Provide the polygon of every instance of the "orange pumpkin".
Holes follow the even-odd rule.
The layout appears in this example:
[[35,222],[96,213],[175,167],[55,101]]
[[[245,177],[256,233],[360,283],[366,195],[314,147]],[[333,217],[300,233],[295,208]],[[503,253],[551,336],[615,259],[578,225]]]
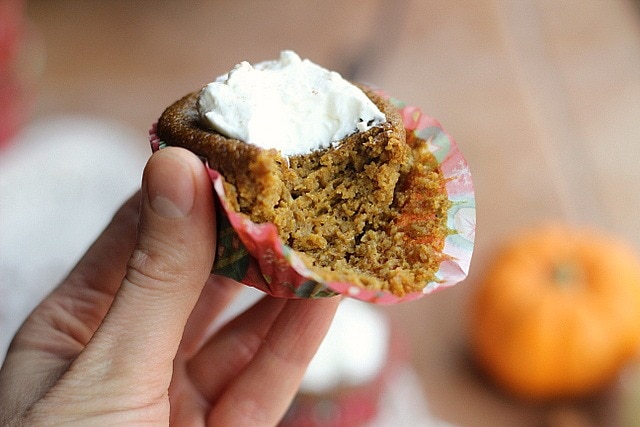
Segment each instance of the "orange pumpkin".
[[576,230],[561,225],[531,230],[517,237],[502,249],[489,267],[472,300],[470,334],[472,349],[479,365],[500,385],[520,396],[537,399],[580,396],[594,391],[613,379],[621,367],[637,354],[640,344],[640,264],[632,249],[619,241],[591,230]]

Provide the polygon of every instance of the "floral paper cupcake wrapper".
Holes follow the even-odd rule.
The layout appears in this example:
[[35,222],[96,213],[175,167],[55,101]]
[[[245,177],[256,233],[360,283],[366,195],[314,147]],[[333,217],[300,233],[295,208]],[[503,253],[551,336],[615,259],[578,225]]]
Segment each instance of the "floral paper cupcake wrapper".
[[[474,245],[475,231],[475,197],[469,167],[453,139],[436,120],[422,113],[418,108],[404,105],[399,101],[391,99],[398,109],[403,119],[406,130],[427,141],[429,148],[439,163],[446,182],[445,186],[451,205],[447,213],[447,226],[451,231],[445,241],[443,259],[436,274],[435,280],[427,284],[422,291],[410,293],[400,297],[386,291],[365,289],[350,283],[328,281],[317,272],[310,269],[296,252],[280,240],[276,226],[270,223],[256,224],[233,210],[227,201],[223,185],[223,175],[212,169],[208,168],[216,196],[218,237],[217,253],[212,272],[261,290],[273,296],[287,298],[313,298],[334,296],[340,294],[369,302],[381,304],[391,304],[415,299],[441,288],[451,286],[463,280],[468,274]],[[155,136],[155,127],[150,131],[152,151],[163,148],[163,143]]]

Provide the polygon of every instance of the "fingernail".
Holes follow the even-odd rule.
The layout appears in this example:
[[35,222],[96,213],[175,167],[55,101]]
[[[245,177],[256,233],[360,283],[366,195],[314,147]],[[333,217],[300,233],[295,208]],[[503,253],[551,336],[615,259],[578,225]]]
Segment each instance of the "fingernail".
[[170,219],[183,218],[189,215],[194,204],[195,184],[192,169],[188,162],[171,150],[167,149],[154,154],[148,165],[146,172],[148,201],[152,210],[161,217]]

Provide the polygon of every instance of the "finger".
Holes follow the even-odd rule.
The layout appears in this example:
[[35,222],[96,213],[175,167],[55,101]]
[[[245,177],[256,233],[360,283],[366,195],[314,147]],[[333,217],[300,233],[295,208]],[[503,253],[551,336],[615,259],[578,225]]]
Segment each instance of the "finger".
[[338,305],[339,297],[314,300],[289,300],[274,322],[267,336],[254,357],[239,376],[227,387],[209,415],[208,420],[217,425],[245,425],[260,426],[275,425],[284,414],[296,392],[309,363],[327,332]]
[[202,396],[210,402],[216,401],[221,392],[232,379],[238,375],[253,358],[263,342],[273,322],[280,313],[287,300],[266,296],[220,329],[190,361],[187,366],[189,376]]
[[198,351],[210,332],[214,322],[244,287],[245,286],[231,279],[224,277],[215,275],[211,275],[205,285],[198,301],[186,325],[182,340],[180,345],[182,356],[188,358]]
[[[4,361],[4,368],[0,373],[0,380],[3,384],[0,401],[8,397],[3,394],[7,392],[15,395],[31,396],[23,402],[27,408],[40,398],[58,379],[84,347],[104,316],[124,275],[126,261],[133,247],[138,216],[139,194],[135,194],[121,207],[103,232],[72,271],[66,280],[47,297],[26,320],[13,340]],[[105,254],[114,254],[108,258]]]
[[15,351],[26,346],[34,350],[43,350],[58,355],[62,364],[76,356],[92,336],[112,302],[114,295],[124,276],[126,263],[135,243],[136,225],[138,218],[139,194],[135,194],[117,212],[110,223],[74,268],[66,279],[41,303],[27,320],[13,341],[10,351]]
[[[170,425],[203,425],[210,408],[210,400],[203,396],[207,390],[226,384],[238,371],[233,371],[229,376],[222,373],[229,372],[227,360],[237,361],[237,352],[223,352],[220,347],[215,347],[211,350],[202,350],[205,342],[210,349],[213,336],[228,335],[227,331],[232,331],[233,340],[240,340],[238,330],[233,324],[246,314],[238,316],[239,312],[246,312],[248,307],[256,304],[256,299],[265,296],[257,292],[251,294],[249,288],[233,280],[213,274],[208,281],[188,321],[178,353],[174,362],[174,374],[169,390],[172,406]],[[265,323],[266,316],[255,313],[246,323],[253,326],[256,322]],[[198,360],[195,364],[191,363],[195,354]],[[233,304],[226,305],[235,297]],[[216,367],[224,368],[219,372]],[[224,353],[226,359],[221,358]]]
[[[124,381],[131,393],[139,392],[140,386],[146,393],[150,389],[167,391],[171,375],[171,366],[187,320],[209,275],[213,261],[215,236],[215,219],[210,179],[201,161],[194,155],[183,149],[167,148],[154,154],[145,168],[137,242],[127,265],[126,275],[109,311],[104,321],[74,365],[81,366],[85,362],[99,381]],[[104,370],[94,368],[95,364],[109,366]],[[148,378],[157,378],[151,383]]]
[[94,289],[99,292],[114,296],[124,276],[126,268],[126,263],[134,247],[136,236],[136,227],[139,219],[140,197],[139,190],[125,202],[118,210],[109,224],[76,265],[71,272],[61,287],[77,287]]
[[[74,321],[75,325],[70,325],[66,332],[73,336],[82,346],[86,344],[104,318],[125,275],[127,261],[133,250],[136,237],[136,226],[139,216],[140,195],[138,191],[119,209],[108,226],[85,254],[63,282],[53,293],[51,297]],[[60,322],[56,322],[59,328],[64,327]]]

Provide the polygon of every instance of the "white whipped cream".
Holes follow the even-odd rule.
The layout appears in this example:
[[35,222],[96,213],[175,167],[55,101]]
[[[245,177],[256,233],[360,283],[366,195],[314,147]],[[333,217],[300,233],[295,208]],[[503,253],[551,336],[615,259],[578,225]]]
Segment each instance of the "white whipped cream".
[[364,131],[385,121],[385,116],[361,90],[341,77],[339,73],[328,70],[306,59],[302,60],[294,51],[282,51],[278,60],[266,61],[252,65],[247,62],[242,62],[234,67],[229,73],[221,76],[203,88],[198,99],[198,110],[204,123],[223,135],[268,149],[273,148],[279,150],[283,156],[298,155],[329,147],[355,132]]

